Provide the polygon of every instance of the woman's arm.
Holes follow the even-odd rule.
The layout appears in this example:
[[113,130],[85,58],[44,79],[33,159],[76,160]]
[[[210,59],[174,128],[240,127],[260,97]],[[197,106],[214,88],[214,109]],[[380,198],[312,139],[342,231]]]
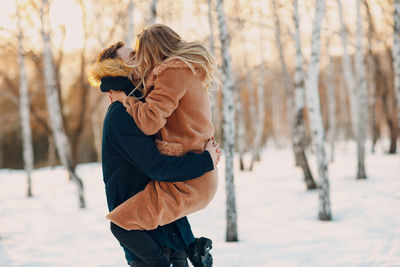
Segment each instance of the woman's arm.
[[152,179],[157,181],[178,182],[193,179],[201,176],[205,173],[214,169],[214,164],[213,159],[208,151],[199,154],[191,153],[181,157],[177,157],[161,155],[156,146],[152,136],[147,136],[140,131],[130,116],[125,112],[124,107],[120,104],[113,104],[119,106],[114,106],[110,119],[110,132],[113,139],[112,144],[115,146],[116,150],[120,152],[124,158],[130,162]]
[[154,88],[146,97],[146,102],[141,102],[132,97],[123,98],[116,96],[114,100],[120,101],[124,103],[126,110],[134,119],[138,127],[147,135],[152,135],[157,133],[166,124],[166,120],[178,106],[180,100],[186,92],[186,89],[184,77],[186,77],[191,70],[184,68],[180,69],[174,68],[172,69],[168,69],[161,73],[154,81]]

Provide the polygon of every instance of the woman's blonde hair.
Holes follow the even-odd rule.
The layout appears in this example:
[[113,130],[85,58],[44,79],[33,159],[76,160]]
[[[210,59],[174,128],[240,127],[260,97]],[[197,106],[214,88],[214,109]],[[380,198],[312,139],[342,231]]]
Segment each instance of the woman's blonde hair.
[[204,45],[198,42],[186,42],[173,30],[168,26],[161,24],[154,24],[140,33],[137,37],[136,51],[134,64],[129,66],[134,68],[141,79],[138,87],[142,84],[145,91],[146,87],[145,81],[150,74],[153,68],[164,62],[168,62],[177,59],[183,61],[192,71],[195,76],[198,72],[200,74],[202,79],[205,83],[205,89],[207,90],[215,85],[219,86],[219,82],[216,77],[216,63],[214,58],[209,52]]

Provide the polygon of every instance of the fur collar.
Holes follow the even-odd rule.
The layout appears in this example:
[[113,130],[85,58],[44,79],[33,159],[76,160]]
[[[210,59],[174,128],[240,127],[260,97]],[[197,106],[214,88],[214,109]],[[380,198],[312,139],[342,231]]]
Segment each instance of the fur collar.
[[101,79],[105,77],[113,77],[122,76],[127,77],[133,73],[133,69],[125,65],[122,59],[117,58],[115,59],[107,59],[100,62],[97,62],[90,67],[88,74],[88,78],[91,85],[95,87],[99,87],[101,83]]

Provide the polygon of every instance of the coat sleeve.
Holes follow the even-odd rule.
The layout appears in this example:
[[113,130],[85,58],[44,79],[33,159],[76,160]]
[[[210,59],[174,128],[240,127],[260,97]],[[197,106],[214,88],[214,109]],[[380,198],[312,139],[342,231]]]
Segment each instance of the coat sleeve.
[[154,81],[154,88],[146,97],[146,102],[141,102],[131,97],[127,98],[125,104],[127,112],[133,117],[138,127],[147,135],[154,135],[166,124],[166,120],[174,111],[178,106],[180,100],[186,92],[186,89],[184,77],[187,77],[187,73],[188,69],[179,69],[176,68],[172,69],[168,69],[161,73]]
[[125,111],[122,105],[110,117],[110,131],[112,139],[112,145],[115,146],[116,151],[120,152],[123,157],[132,164],[153,180],[169,182],[178,182],[193,179],[201,176],[205,173],[215,169],[210,155],[207,151],[200,154],[193,153],[189,153],[181,157],[168,156],[160,154],[156,146],[153,136],[147,136],[140,131],[131,117]]

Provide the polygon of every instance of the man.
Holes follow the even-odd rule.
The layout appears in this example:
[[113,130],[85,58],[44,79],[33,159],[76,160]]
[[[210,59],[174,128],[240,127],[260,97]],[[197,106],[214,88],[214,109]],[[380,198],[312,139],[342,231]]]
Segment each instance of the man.
[[[218,146],[209,141],[206,152],[199,154],[190,153],[182,157],[172,157],[161,155],[156,147],[153,137],[144,135],[138,128],[121,103],[115,102],[110,105],[104,120],[102,155],[103,177],[106,189],[108,207],[110,211],[129,198],[143,189],[151,179],[159,181],[178,182],[202,176],[205,172],[212,171],[219,155],[216,151]],[[212,260],[210,253],[204,250],[208,240],[204,238],[195,239],[188,221],[186,217],[151,231],[126,231],[111,222],[111,230],[124,249],[126,259],[131,266],[157,266],[161,267],[168,266],[188,266],[187,259],[189,252],[193,264],[193,258],[196,266],[203,266],[196,263],[207,262],[209,267]],[[132,83],[118,71],[121,76],[107,77],[101,77],[101,90],[105,92],[112,90],[122,90],[129,94],[132,89]],[[122,47],[118,43],[103,51],[98,58],[98,62],[108,58],[113,58],[113,52],[117,55],[118,49]],[[117,60],[112,63],[119,64]],[[122,64],[121,69],[126,70]],[[185,248],[190,247],[189,251]]]

